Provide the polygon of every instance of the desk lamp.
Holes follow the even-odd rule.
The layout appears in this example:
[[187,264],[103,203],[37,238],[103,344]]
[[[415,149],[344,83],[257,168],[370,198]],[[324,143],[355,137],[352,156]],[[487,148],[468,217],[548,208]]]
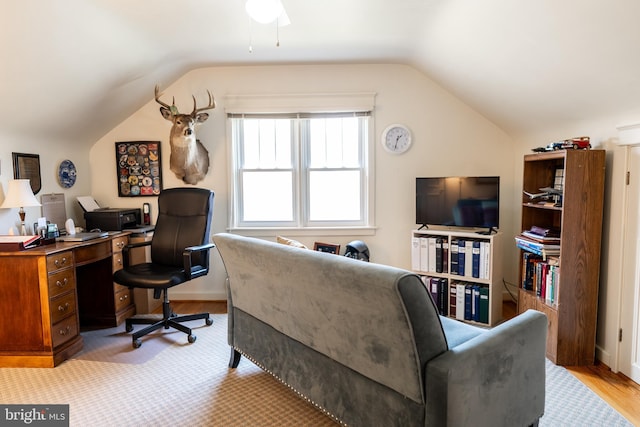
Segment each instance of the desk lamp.
[[24,207],[41,206],[41,205],[34,195],[30,185],[30,181],[27,179],[17,179],[9,181],[7,194],[0,208],[13,208],[20,207],[19,214],[21,221],[21,226],[20,235],[26,235],[25,218],[25,214]]

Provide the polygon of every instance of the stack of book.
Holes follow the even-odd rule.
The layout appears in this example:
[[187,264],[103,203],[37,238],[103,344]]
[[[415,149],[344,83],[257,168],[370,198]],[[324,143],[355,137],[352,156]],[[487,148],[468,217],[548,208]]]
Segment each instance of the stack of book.
[[481,285],[462,281],[456,281],[451,284],[450,289],[450,299],[449,316],[460,320],[473,321],[486,324],[489,324],[489,290],[488,286]]
[[486,280],[490,278],[490,257],[491,249],[489,241],[458,238],[453,238],[450,245],[451,253],[451,262],[450,266],[451,274],[456,275],[477,278]]
[[446,237],[434,236],[425,236],[421,237],[412,237],[412,270],[428,273],[447,273],[448,267],[448,258],[449,244]]
[[421,279],[429,291],[433,301],[438,310],[439,314],[445,316],[449,316],[448,297],[448,280],[445,278],[441,278],[429,276],[421,276]]
[[559,233],[555,230],[536,226],[532,226],[530,230],[525,230],[519,235],[515,237],[516,246],[524,250],[546,258],[548,256],[560,256],[560,240]]

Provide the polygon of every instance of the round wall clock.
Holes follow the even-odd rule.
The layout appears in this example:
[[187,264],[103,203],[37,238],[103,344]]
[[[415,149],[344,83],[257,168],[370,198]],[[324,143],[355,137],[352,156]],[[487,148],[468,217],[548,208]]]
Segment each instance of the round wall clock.
[[76,168],[72,161],[68,160],[63,160],[60,164],[58,171],[58,177],[60,185],[64,188],[70,188],[75,184],[77,175]]
[[389,126],[383,131],[381,143],[388,152],[399,154],[406,152],[411,147],[412,139],[411,131],[406,126],[398,124],[394,124]]

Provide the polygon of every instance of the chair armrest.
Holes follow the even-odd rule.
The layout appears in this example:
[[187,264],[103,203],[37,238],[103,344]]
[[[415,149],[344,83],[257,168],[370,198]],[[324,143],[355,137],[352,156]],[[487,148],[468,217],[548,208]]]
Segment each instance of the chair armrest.
[[[215,243],[206,243],[208,244],[197,245],[186,247],[183,252],[184,270],[188,280],[204,275],[208,274],[209,266],[209,250],[215,247]],[[193,262],[195,254],[199,254],[199,263],[194,265]]]
[[125,266],[129,266],[129,250],[132,249],[151,245],[151,240],[147,240],[149,241],[143,241],[134,243],[130,243],[124,246],[122,250],[123,258],[123,265]]
[[529,310],[451,349],[427,363],[425,383],[427,402],[425,418],[436,425],[533,425],[544,414],[545,392],[547,318],[542,312]]

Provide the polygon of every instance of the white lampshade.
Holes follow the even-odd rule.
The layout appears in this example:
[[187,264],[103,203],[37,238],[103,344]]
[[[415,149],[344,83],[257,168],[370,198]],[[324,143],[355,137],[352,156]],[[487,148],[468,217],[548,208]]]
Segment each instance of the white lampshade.
[[33,193],[28,179],[17,179],[9,181],[7,194],[0,208],[17,208],[36,206],[41,206]]

